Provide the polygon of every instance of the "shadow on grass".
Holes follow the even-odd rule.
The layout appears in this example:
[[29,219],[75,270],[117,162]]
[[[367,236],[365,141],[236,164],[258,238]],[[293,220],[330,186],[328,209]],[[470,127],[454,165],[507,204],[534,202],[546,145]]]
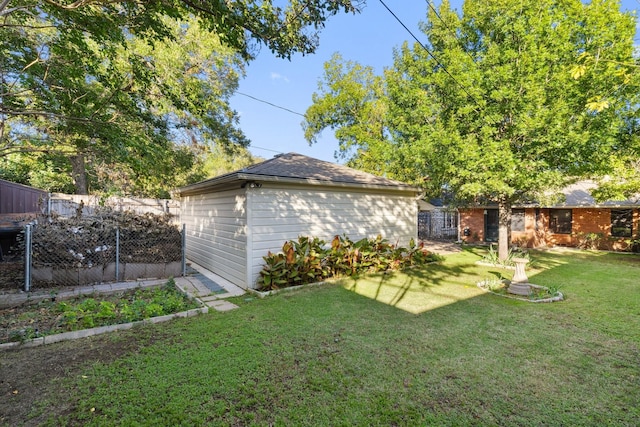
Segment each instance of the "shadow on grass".
[[447,256],[443,261],[398,272],[382,273],[352,278],[345,278],[342,282],[344,288],[358,294],[412,313],[416,314],[457,302],[482,295],[483,291],[474,284],[481,279],[486,270],[473,264],[478,257],[473,253],[463,253],[452,256]]
[[[482,295],[484,291],[480,290],[476,284],[483,279],[511,279],[515,271],[475,264],[488,250],[484,247],[464,247],[460,253],[445,256],[443,261],[399,272],[382,273],[341,280],[345,289],[374,300],[416,314]],[[572,286],[593,282],[606,283],[611,277],[611,268],[617,268],[622,272],[631,267],[631,271],[622,274],[632,276],[640,265],[637,255],[613,253],[566,250],[530,250],[532,262],[527,266],[527,275],[532,283],[573,291]]]

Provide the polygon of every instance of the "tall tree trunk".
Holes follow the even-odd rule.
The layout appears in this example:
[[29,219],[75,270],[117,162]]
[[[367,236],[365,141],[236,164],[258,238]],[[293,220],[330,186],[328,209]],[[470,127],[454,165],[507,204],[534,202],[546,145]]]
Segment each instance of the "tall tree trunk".
[[75,193],[79,195],[88,195],[88,184],[85,165],[85,157],[83,153],[79,152],[74,156],[70,157],[70,161],[72,166],[72,177],[74,182],[75,188]]
[[511,238],[511,202],[505,197],[501,197],[498,204],[499,205],[498,216],[499,227],[498,232],[499,232],[498,239],[498,255],[500,260],[507,260]]

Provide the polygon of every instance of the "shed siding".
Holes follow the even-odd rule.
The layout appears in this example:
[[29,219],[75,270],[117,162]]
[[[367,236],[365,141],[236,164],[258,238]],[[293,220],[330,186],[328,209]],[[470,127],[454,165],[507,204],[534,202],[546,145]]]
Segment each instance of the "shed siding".
[[406,246],[412,238],[417,239],[417,204],[414,193],[356,191],[322,187],[309,188],[269,185],[265,184],[262,188],[249,188],[251,203],[248,210],[249,220],[251,224],[251,246],[249,250],[249,286],[255,288],[264,262],[263,258],[269,251],[276,252],[280,251],[285,241],[295,239],[302,235],[318,237],[329,243],[334,236],[345,234],[353,240],[380,235],[392,242]]
[[243,189],[221,192],[182,196],[181,220],[186,226],[186,234],[187,242],[186,247],[187,257],[191,260],[237,285],[246,287],[246,249],[247,245],[246,200]]

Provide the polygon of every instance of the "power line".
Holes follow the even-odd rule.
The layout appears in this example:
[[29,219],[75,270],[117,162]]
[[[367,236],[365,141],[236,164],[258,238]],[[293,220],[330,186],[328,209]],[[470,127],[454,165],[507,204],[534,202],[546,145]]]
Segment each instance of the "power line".
[[283,154],[283,152],[282,151],[270,149],[253,145],[251,145],[247,148],[250,148],[262,150],[271,152],[279,154]]
[[443,19],[437,10],[433,5],[433,4],[430,0],[426,0],[426,2],[431,9],[438,18],[449,31],[453,36],[456,40],[460,41],[460,45],[462,49],[472,61],[474,64],[476,61],[474,57],[473,57],[465,47],[463,42],[460,40],[458,40],[458,35]]
[[306,117],[305,115],[287,108],[285,107],[280,106],[265,100],[263,100],[253,96],[237,91],[235,93],[252,99],[262,103],[264,103],[271,106],[288,112],[302,117]]
[[[435,56],[413,33],[399,18],[384,2],[383,0],[379,0],[380,2],[387,10],[413,38],[429,55],[436,63],[469,97],[473,100],[477,107],[479,107],[479,104],[475,98],[467,89],[463,84],[459,82]],[[478,110],[474,108],[477,113]]]

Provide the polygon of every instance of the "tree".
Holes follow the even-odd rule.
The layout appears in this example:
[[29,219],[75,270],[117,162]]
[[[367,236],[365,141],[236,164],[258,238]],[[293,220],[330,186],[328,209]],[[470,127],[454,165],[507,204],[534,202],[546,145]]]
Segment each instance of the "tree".
[[289,2],[286,9],[257,1],[219,1],[151,2],[91,0],[39,2],[28,0],[17,3],[1,0],[0,5],[0,157],[35,152],[39,157],[62,156],[68,160],[76,191],[85,194],[98,180],[97,169],[125,174],[130,182],[146,182],[136,189],[148,194],[159,191],[158,183],[167,184],[167,174],[183,174],[191,167],[203,145],[244,146],[249,142],[237,127],[238,119],[227,103],[243,70],[243,61],[250,60],[262,43],[281,57],[289,57],[295,52],[312,53],[317,45],[317,31],[327,17],[342,10],[356,12],[356,3],[350,0]]
[[132,33],[156,39],[170,36],[162,22],[162,18],[188,19],[193,16],[202,20],[209,31],[219,35],[224,44],[241,53],[246,60],[254,56],[259,45],[265,45],[278,56],[289,59],[293,53],[309,54],[315,52],[319,42],[318,31],[329,17],[342,11],[357,13],[364,0],[290,0],[283,6],[273,5],[271,1],[255,0],[212,0],[155,1],[143,2],[131,0],[85,0],[65,1],[47,0],[40,2],[33,0],[22,0],[16,5],[9,0],[0,0],[0,17],[15,15],[27,15],[37,12],[51,16],[60,23],[74,23],[97,37],[112,37],[113,30],[126,28]]
[[[172,18],[160,18],[161,23],[171,36],[154,42],[132,35],[119,39],[112,35],[99,41],[87,36],[74,22],[68,28],[62,23],[54,23],[51,16],[41,14],[31,19],[29,26],[39,28],[21,36],[23,50],[15,50],[5,44],[7,67],[4,103],[20,106],[21,112],[6,115],[3,154],[30,153],[48,161],[53,157],[67,159],[77,194],[86,194],[93,182],[93,189],[108,192],[116,189],[132,191],[139,195],[155,195],[166,192],[167,185],[176,184],[175,177],[192,168],[199,144],[246,145],[248,141],[237,127],[237,115],[227,104],[243,71],[241,58],[230,49],[221,45],[216,35],[204,30],[195,17],[183,22]],[[16,65],[32,52],[39,52],[27,68],[16,72]]]
[[[397,51],[393,68],[385,71],[385,99],[387,103],[388,149],[376,151],[382,154],[377,163],[383,165],[390,176],[424,185],[431,194],[438,195],[444,190],[453,194],[459,202],[479,201],[497,203],[499,208],[499,256],[505,260],[508,251],[511,207],[515,202],[542,200],[550,190],[558,190],[576,177],[611,172],[612,161],[625,142],[619,139],[629,108],[629,102],[637,88],[629,81],[626,64],[633,64],[633,38],[635,23],[632,15],[620,12],[617,0],[595,0],[585,5],[581,1],[529,0],[514,2],[506,0],[479,1],[467,0],[459,17],[444,0],[439,10],[430,9],[423,29],[429,43],[411,47],[407,44]],[[586,53],[599,59],[577,70]]]
[[214,147],[214,149],[204,154],[202,166],[202,171],[205,178],[211,178],[231,172],[236,171],[266,160],[260,157],[254,157],[249,150],[243,147],[238,147],[230,152],[219,147]]
[[[374,74],[372,67],[364,67],[352,61],[345,62],[339,54],[334,54],[330,61],[325,64],[324,69],[323,84],[319,84],[319,93],[314,93],[312,98],[313,104],[308,108],[303,125],[306,139],[311,143],[317,142],[317,136],[327,127],[334,129],[340,145],[340,155],[347,159],[349,166],[372,171],[376,169],[376,159],[381,156],[372,154],[378,149],[384,149],[387,135],[385,135],[386,105],[383,101],[384,93],[384,80]],[[368,159],[374,159],[372,164]]]

